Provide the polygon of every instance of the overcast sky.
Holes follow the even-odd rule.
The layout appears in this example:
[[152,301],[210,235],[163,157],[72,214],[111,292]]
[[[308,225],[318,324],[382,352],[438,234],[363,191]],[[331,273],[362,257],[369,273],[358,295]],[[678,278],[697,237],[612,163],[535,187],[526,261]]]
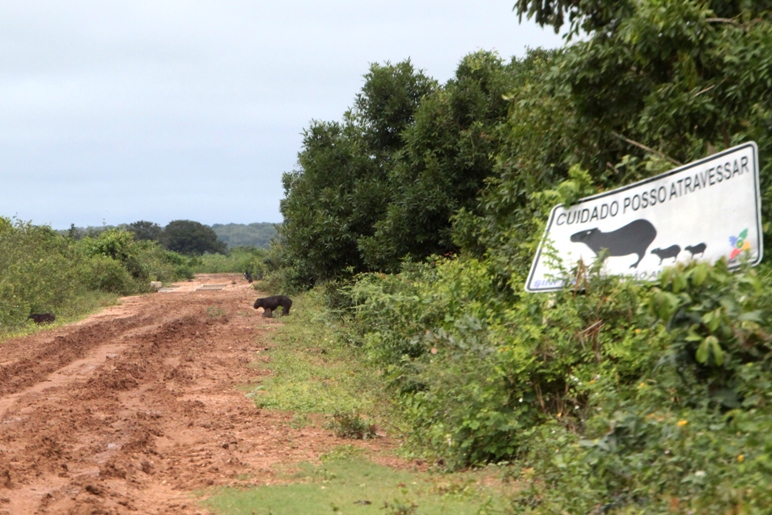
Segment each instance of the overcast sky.
[[325,1],[169,0],[3,0],[0,11],[0,215],[54,227],[117,225],[145,219],[165,226],[171,220],[188,219],[207,224],[224,223],[280,222],[281,173],[295,168],[303,130],[311,120],[339,120],[360,89],[370,62],[397,62],[410,57],[414,65],[441,82],[449,80],[463,55],[481,49],[498,51],[505,58],[524,55],[526,47],[559,47],[563,41],[550,30],[525,21],[520,25],[512,7],[516,0],[329,0]]

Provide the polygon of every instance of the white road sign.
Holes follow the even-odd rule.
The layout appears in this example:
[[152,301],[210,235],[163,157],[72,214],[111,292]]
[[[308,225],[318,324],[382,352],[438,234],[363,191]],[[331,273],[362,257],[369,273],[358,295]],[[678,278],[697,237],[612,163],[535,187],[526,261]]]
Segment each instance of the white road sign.
[[663,267],[695,259],[715,262],[724,256],[734,268],[746,257],[755,265],[762,260],[763,248],[760,209],[758,152],[756,143],[750,142],[631,185],[583,199],[568,208],[558,205],[552,211],[526,284],[526,291],[541,292],[559,290],[564,282],[553,261],[548,258],[548,247],[563,261],[563,267],[568,270],[580,260],[587,264],[593,262],[602,249],[606,249],[607,258],[603,265],[603,273],[624,276],[639,280],[655,280]]

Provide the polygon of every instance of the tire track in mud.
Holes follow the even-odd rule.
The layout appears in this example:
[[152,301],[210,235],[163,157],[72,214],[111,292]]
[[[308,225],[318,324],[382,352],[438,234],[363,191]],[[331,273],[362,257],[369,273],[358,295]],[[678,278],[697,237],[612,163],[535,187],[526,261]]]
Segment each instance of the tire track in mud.
[[[270,333],[281,320],[261,318],[250,306],[257,295],[238,275],[197,277],[200,283],[230,283],[224,290],[147,295],[128,299],[113,317],[108,311],[83,322],[0,344],[0,514],[208,514],[192,493],[213,486],[251,486],[276,480],[272,465],[313,459],[342,443],[320,428],[293,429],[289,424],[290,414],[261,411],[236,387],[258,381],[265,372],[248,365],[266,354]],[[373,441],[361,444],[365,447],[387,444]]]
[[[0,396],[16,393],[42,381],[48,375],[85,356],[88,351],[103,344],[107,341],[114,339],[122,333],[141,325],[145,321],[135,316],[108,322],[104,322],[80,328],[68,334],[56,335],[42,345],[34,347],[30,354],[11,363],[0,366]],[[25,341],[34,339],[30,337],[22,340],[21,345],[25,345]]]

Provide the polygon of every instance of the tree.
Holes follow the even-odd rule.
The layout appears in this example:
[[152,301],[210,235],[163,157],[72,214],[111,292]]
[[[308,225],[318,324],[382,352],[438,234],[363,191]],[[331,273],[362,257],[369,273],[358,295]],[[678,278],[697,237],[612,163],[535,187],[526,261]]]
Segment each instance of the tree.
[[133,233],[136,240],[139,241],[145,240],[150,241],[160,241],[163,229],[158,224],[147,221],[137,221],[127,225],[127,230]]
[[283,175],[285,198],[280,202],[284,220],[279,232],[282,261],[292,272],[292,281],[299,285],[309,286],[317,281],[368,270],[359,248],[359,240],[374,233],[375,222],[384,214],[390,198],[388,175],[394,153],[402,146],[402,133],[413,121],[414,114],[423,96],[434,88],[436,83],[406,61],[401,63],[371,66],[361,93],[357,96],[354,108],[346,113],[342,122],[314,122],[304,131],[303,146],[298,159],[298,169]]
[[414,123],[406,127],[401,136],[404,143],[390,171],[389,182],[392,196],[384,216],[377,222],[375,234],[371,237],[364,235],[360,242],[365,260],[371,269],[396,271],[404,257],[419,260],[433,254],[455,253],[458,249],[452,238],[452,218],[459,209],[475,210],[477,197],[493,170],[493,156],[498,144],[498,126],[506,122],[508,105],[503,96],[511,87],[519,65],[516,60],[507,65],[495,52],[479,51],[463,58],[457,69],[455,77],[442,87],[424,97],[414,117]]
[[355,105],[352,114],[363,133],[368,149],[379,154],[383,157],[401,148],[403,144],[403,131],[413,124],[415,114],[424,98],[437,89],[437,83],[419,70],[415,70],[410,59],[393,65],[387,61],[385,65],[373,63],[365,77],[365,83],[360,93],[356,95]]
[[[456,216],[454,237],[464,249],[489,258],[489,262],[501,275],[503,281],[514,285],[521,281],[533,256],[533,244],[541,233],[539,222],[545,219],[545,193],[565,181],[571,181],[569,170],[585,170],[595,192],[640,180],[751,139],[758,143],[761,156],[772,154],[772,140],[769,130],[772,110],[772,25],[769,14],[772,2],[643,0],[635,2],[588,1],[537,2],[522,0],[515,7],[521,14],[536,16],[537,21],[559,28],[566,18],[585,33],[581,40],[553,53],[530,52],[531,69],[511,92],[509,124],[496,151],[496,168],[482,195],[476,211],[465,209]],[[772,161],[761,160],[761,189],[766,199],[772,198]],[[772,215],[769,201],[762,203],[763,217]]]
[[214,253],[225,253],[227,249],[225,244],[217,240],[217,236],[213,229],[200,223],[187,220],[177,220],[171,222],[164,228],[161,239],[163,245],[167,249],[184,254],[191,255],[200,255],[207,252]]

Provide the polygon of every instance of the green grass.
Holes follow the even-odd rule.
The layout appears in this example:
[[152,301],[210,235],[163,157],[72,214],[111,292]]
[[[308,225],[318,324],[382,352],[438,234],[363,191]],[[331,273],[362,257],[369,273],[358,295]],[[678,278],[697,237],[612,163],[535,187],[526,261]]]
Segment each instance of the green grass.
[[[422,472],[394,468],[374,463],[360,450],[350,445],[345,445],[322,457],[319,465],[304,463],[286,464],[276,468],[280,483],[248,489],[220,488],[203,503],[217,514],[315,514],[320,513],[363,514],[467,514],[508,513],[509,497],[502,482],[495,478],[502,473],[495,467],[485,470],[450,474]],[[362,364],[359,348],[336,340],[334,336],[334,318],[325,312],[319,291],[293,297],[292,315],[281,320],[261,356],[269,357],[268,363],[258,362],[254,365],[272,371],[260,384],[243,387],[259,408],[293,412],[292,426],[299,427],[326,419],[325,425],[340,436],[367,429],[370,423],[399,435],[401,424],[392,408],[385,384],[379,374]],[[497,488],[482,486],[482,479],[493,480]]]
[[293,471],[280,478],[287,483],[265,486],[247,490],[224,489],[204,503],[217,514],[277,515],[288,514],[420,514],[455,515],[497,513],[507,513],[509,502],[501,492],[481,484],[487,473],[442,474],[422,473],[395,469],[373,463],[345,446],[323,458],[321,465],[315,466],[305,463],[297,465]]
[[117,303],[118,295],[99,291],[88,291],[80,295],[73,297],[69,303],[56,311],[56,321],[51,324],[44,324],[38,325],[31,321],[27,321],[24,325],[16,327],[9,331],[0,331],[0,344],[6,339],[24,336],[36,333],[56,327],[72,323],[83,319],[92,314]]
[[357,358],[357,349],[342,345],[335,340],[331,322],[320,306],[322,302],[314,292],[294,297],[291,317],[280,318],[283,323],[276,333],[269,351],[263,351],[270,359],[269,363],[255,365],[270,370],[272,374],[264,379],[260,385],[250,387],[248,395],[253,398],[259,408],[291,411],[300,416],[315,413],[330,415],[337,413],[358,413],[369,419],[379,418],[379,408],[385,404],[382,386],[372,373],[364,373],[362,364]]

